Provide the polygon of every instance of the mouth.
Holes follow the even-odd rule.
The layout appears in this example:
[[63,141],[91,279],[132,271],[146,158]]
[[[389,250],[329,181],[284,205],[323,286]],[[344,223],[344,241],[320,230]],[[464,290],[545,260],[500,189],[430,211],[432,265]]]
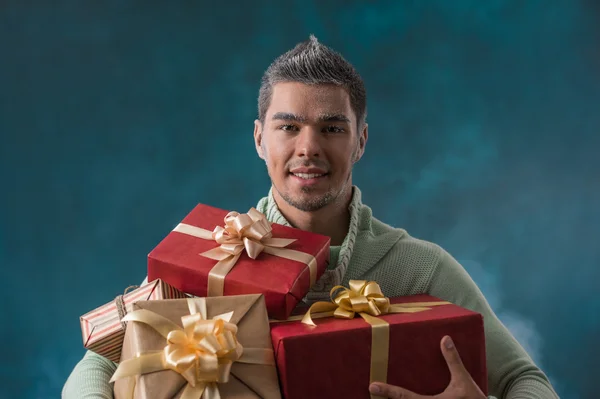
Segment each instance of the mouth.
[[328,173],[315,173],[295,172],[290,172],[289,175],[295,183],[302,187],[314,187],[318,185],[323,182],[325,182],[329,175]]
[[328,175],[327,173],[296,173],[290,172],[290,175],[294,176],[301,179],[307,180],[316,179],[324,177]]

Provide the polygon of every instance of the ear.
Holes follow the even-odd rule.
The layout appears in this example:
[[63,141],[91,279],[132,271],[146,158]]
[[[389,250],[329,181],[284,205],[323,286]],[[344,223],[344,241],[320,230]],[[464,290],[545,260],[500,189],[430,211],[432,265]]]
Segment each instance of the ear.
[[256,150],[258,155],[261,159],[265,160],[265,155],[262,146],[263,135],[262,134],[262,124],[259,120],[255,120],[254,123],[254,138]]
[[366,145],[368,138],[368,125],[369,124],[365,123],[362,130],[359,135],[357,149],[353,162],[354,163],[358,162],[362,157],[364,153]]

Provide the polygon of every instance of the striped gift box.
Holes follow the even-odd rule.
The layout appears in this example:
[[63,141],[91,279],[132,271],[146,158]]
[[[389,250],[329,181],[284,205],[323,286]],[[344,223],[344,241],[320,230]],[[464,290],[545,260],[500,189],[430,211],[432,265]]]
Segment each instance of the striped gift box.
[[[121,324],[116,299],[80,317],[84,347],[114,362],[120,362],[121,351],[125,332]],[[157,279],[122,296],[122,299],[126,313],[132,311],[133,303],[139,301],[168,299],[187,298],[186,294],[169,285],[160,279]]]

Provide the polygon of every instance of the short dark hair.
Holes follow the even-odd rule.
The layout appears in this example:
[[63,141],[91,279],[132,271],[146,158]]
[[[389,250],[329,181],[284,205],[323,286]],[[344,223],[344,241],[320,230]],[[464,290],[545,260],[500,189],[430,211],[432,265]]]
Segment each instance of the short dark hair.
[[278,57],[268,68],[262,78],[258,101],[258,116],[260,121],[264,125],[267,110],[270,104],[274,84],[282,82],[298,82],[311,85],[326,84],[332,84],[343,87],[347,90],[350,96],[351,105],[356,116],[359,131],[366,122],[367,111],[366,102],[366,92],[363,81],[353,66],[339,53],[320,43],[316,37],[311,34],[309,40],[299,43],[292,49]]

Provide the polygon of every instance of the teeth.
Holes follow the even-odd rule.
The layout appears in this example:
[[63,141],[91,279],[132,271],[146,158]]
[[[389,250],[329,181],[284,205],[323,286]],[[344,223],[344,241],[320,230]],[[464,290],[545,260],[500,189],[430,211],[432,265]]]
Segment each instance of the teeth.
[[296,176],[305,179],[310,179],[320,177],[325,175],[323,174],[316,174],[298,173],[292,173]]

